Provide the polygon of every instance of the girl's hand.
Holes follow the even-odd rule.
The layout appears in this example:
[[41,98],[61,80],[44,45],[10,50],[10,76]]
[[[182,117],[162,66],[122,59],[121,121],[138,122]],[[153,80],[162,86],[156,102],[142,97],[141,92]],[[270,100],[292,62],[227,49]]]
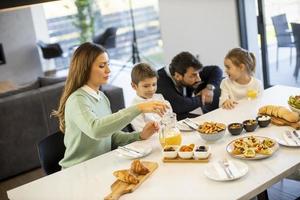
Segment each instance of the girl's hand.
[[222,104],[222,108],[227,109],[233,109],[235,106],[235,104],[238,104],[236,101],[229,99],[227,100]]
[[136,105],[141,112],[146,113],[155,113],[161,116],[161,118],[169,107],[164,102],[160,101],[147,101],[149,102],[144,102]]
[[140,134],[140,138],[144,140],[149,138],[151,136],[156,132],[160,129],[158,128],[160,128],[158,123],[153,121],[149,122],[148,122],[143,129],[143,130]]

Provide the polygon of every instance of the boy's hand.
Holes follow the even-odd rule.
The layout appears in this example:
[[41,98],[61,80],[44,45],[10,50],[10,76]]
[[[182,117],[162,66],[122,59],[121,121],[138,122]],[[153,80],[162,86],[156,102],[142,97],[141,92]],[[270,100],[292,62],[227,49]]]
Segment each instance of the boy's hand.
[[149,101],[147,102],[137,104],[138,109],[142,112],[145,113],[155,113],[161,116],[161,118],[169,107],[163,102],[161,101]]
[[227,109],[233,109],[234,108],[236,104],[238,104],[236,101],[229,99],[227,100],[222,104],[222,108]]
[[153,135],[154,133],[158,131],[160,127],[159,128],[159,124],[157,122],[151,121],[152,122],[148,122],[143,129],[143,130],[140,134],[140,138],[143,140],[147,139]]

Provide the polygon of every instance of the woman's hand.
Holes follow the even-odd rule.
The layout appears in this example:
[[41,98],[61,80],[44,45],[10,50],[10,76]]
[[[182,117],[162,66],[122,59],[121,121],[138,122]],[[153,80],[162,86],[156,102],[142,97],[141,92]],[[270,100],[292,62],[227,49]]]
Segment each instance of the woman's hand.
[[145,113],[155,113],[161,116],[161,118],[169,107],[163,102],[161,101],[147,101],[149,102],[145,102],[137,104],[138,109],[142,112]]
[[149,122],[148,122],[143,129],[143,130],[140,134],[140,138],[144,140],[149,138],[151,136],[156,132],[160,129],[158,128],[160,128],[158,123],[153,121]]
[[235,104],[238,104],[236,101],[229,99],[227,100],[222,104],[222,108],[227,109],[233,109],[235,106]]

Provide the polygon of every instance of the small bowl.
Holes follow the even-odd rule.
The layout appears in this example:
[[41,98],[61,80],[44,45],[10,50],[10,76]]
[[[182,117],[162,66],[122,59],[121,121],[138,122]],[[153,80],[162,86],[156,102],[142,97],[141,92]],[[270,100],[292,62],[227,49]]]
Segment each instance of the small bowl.
[[[179,146],[175,145],[167,145],[163,148],[162,153],[164,158],[176,158],[178,153]],[[172,149],[174,150],[171,150]]]
[[181,151],[181,148],[185,146],[189,146],[187,145],[182,145],[178,150],[178,154],[180,158],[185,159],[189,159],[193,157],[194,146],[190,151]]
[[298,109],[289,104],[289,108],[294,112],[297,112],[300,116],[300,109]]
[[271,117],[267,115],[261,115],[263,116],[259,116],[255,119],[257,120],[258,124],[261,128],[267,127],[270,123],[271,121]]
[[208,157],[210,153],[210,148],[211,150],[210,146],[199,146],[195,148],[194,151],[194,158],[197,159],[204,159],[208,158]]
[[252,119],[249,119],[251,120],[246,120],[243,122],[243,126],[247,133],[248,132],[252,132],[257,128],[258,124],[257,120],[255,119],[256,120]]
[[228,130],[231,134],[232,135],[238,135],[242,132],[243,128],[243,124],[239,123],[232,123],[228,125]]

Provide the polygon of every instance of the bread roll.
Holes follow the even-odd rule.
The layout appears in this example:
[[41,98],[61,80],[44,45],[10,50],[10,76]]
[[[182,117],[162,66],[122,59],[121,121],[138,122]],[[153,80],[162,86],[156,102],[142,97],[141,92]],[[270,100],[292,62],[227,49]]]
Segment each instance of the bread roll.
[[113,171],[113,175],[119,180],[129,184],[135,184],[139,183],[139,181],[135,175],[131,174],[129,170],[119,170],[114,172]]
[[134,160],[131,165],[131,171],[136,174],[141,175],[145,175],[145,174],[149,173],[149,169],[144,166],[140,161],[141,160]]
[[264,106],[259,109],[259,114],[265,114],[271,116],[278,117],[285,120],[289,122],[297,122],[299,121],[299,117],[298,113],[290,111],[290,110],[282,106],[266,105],[268,106]]

